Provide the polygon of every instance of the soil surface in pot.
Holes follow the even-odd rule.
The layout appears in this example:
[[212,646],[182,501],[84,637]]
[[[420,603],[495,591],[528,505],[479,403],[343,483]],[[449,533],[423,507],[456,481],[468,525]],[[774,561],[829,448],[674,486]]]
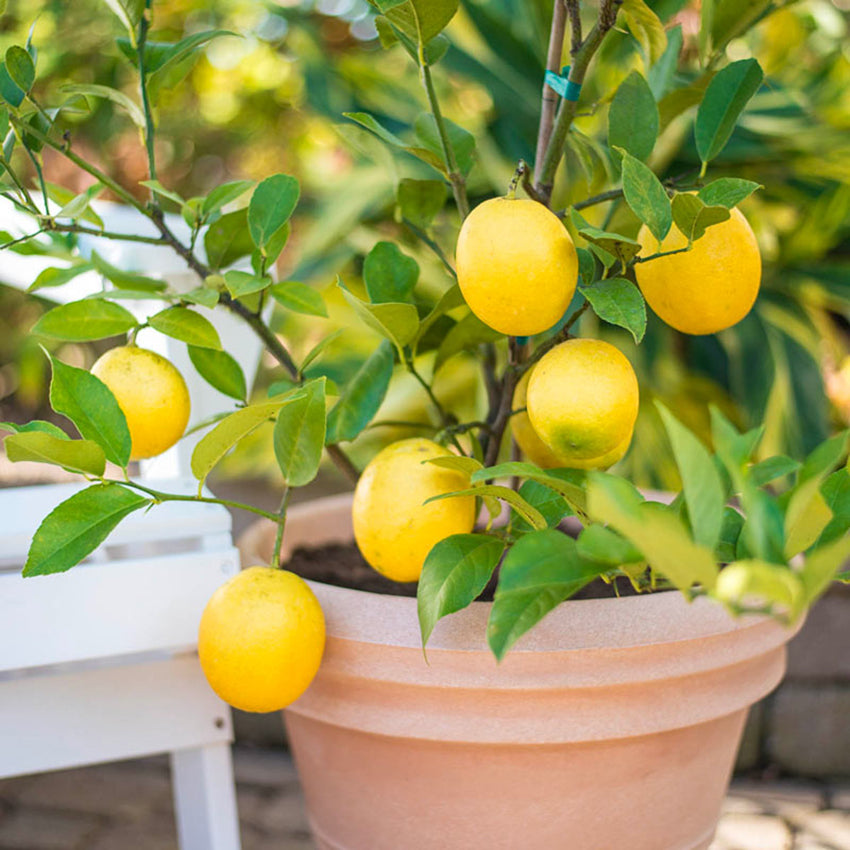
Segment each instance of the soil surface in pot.
[[[319,547],[304,547],[296,549],[285,566],[289,570],[306,579],[336,586],[388,595],[416,597],[417,583],[400,583],[389,580],[371,568],[362,557],[355,544],[330,544]],[[588,585],[575,595],[573,599],[587,599],[610,598],[636,595],[631,583],[626,578],[619,578],[615,589],[613,585],[598,579]],[[479,599],[483,601],[492,601],[496,581],[491,581]]]

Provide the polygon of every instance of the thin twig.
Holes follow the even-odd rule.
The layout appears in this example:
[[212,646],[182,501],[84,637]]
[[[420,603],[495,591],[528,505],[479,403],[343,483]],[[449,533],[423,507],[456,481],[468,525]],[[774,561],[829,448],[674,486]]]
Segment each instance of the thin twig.
[[[542,163],[536,170],[535,190],[546,203],[550,201],[556,172],[562,158],[567,134],[577,111],[577,100],[565,100],[561,103]],[[598,20],[574,56],[568,80],[574,85],[582,86],[589,64],[610,30],[614,27],[622,0],[602,0]]]
[[4,250],[12,247],[18,244],[29,240],[45,232],[46,228],[42,228],[33,233],[17,238],[2,245],[0,245],[0,250]]
[[438,244],[432,239],[420,228],[408,219],[403,217],[402,222],[407,228],[435,254],[452,277],[457,278],[456,271],[448,260],[445,254]]
[[[518,368],[519,373],[517,377],[520,377],[542,358],[546,353],[571,337],[571,330],[581,316],[590,308],[590,301],[585,301],[569,318],[556,335],[540,345],[534,351]],[[520,411],[514,411],[512,415]]]
[[[145,49],[149,30],[152,20],[152,0],[145,0],[145,6],[141,18],[137,50],[141,96],[145,121],[144,141],[147,153],[149,178],[154,182],[157,178],[155,155],[154,125],[147,84],[145,57]],[[158,207],[158,200],[155,192],[151,188],[150,197],[152,206]]]
[[63,224],[51,219],[45,227],[45,230],[83,235],[104,238],[116,241],[125,241],[164,246],[168,246],[169,242],[164,237],[150,236],[102,230],[91,228],[76,224]]
[[451,183],[456,204],[462,220],[469,214],[469,204],[467,196],[465,180],[459,168],[453,148],[451,144],[439,104],[431,75],[430,67],[425,58],[424,47],[420,42],[419,51],[419,58],[422,82],[425,89],[431,111],[434,117],[447,170],[447,175]]
[[347,455],[337,444],[328,444],[325,448],[328,455],[335,464],[351,483],[357,483],[360,476],[360,472]]
[[635,265],[651,261],[659,258],[691,251],[692,245],[689,245],[683,248],[673,250],[665,252],[660,252],[644,257],[635,256],[631,261],[629,265]]
[[486,434],[483,442],[485,466],[492,466],[497,462],[502,440],[510,418],[514,392],[521,374],[521,361],[523,352],[515,337],[508,337],[508,362],[503,374],[498,405],[495,410],[491,410],[487,420],[490,427],[490,433]]
[[281,568],[280,559],[280,554],[290,493],[290,489],[288,485],[284,485],[284,489],[278,513],[277,526],[275,540],[271,562],[271,566],[275,568]]
[[[552,131],[557,106],[559,98],[557,93],[550,87],[544,78],[541,101],[541,110],[535,159],[535,175],[541,169]],[[556,74],[560,73],[566,24],[567,10],[564,0],[555,0],[547,56],[546,69]]]

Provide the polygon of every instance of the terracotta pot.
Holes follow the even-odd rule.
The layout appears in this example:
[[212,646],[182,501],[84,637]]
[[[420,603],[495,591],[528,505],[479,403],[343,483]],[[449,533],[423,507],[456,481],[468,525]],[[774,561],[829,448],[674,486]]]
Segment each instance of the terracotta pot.
[[[489,604],[479,603],[440,622],[423,657],[414,599],[385,596],[312,583],[327,617],[328,643],[321,671],[307,693],[284,713],[317,844],[324,850],[704,850],[711,842],[749,707],[779,684],[785,669],[785,645],[793,633],[764,618],[732,619],[720,606],[703,599],[691,604],[675,592],[642,597],[567,602],[551,613],[497,665],[484,641]],[[349,495],[298,506],[289,512],[284,549],[352,539]],[[269,558],[274,526],[265,522],[253,527],[242,541],[247,558]]]

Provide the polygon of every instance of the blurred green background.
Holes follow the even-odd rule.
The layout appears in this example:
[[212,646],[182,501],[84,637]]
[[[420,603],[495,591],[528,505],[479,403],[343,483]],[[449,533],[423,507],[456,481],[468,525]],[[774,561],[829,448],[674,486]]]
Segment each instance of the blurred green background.
[[[585,315],[578,333],[602,335],[619,345],[636,365],[642,389],[642,409],[632,450],[618,468],[644,487],[678,485],[652,401],[659,397],[693,428],[707,431],[707,403],[718,404],[743,427],[765,421],[763,452],[800,455],[850,418],[850,20],[848,0],[777,3],[748,0],[740,5],[762,19],[751,32],[728,43],[729,58],[757,57],[767,73],[766,85],[750,104],[726,149],[709,171],[709,177],[741,176],[765,186],[742,206],[760,241],[765,266],[762,295],[748,319],[715,337],[685,337],[651,317],[645,342],[636,349],[629,335]],[[164,95],[159,112],[159,180],[189,198],[220,182],[286,171],[300,178],[303,196],[279,270],[281,277],[301,280],[321,290],[330,305],[330,320],[279,314],[274,327],[286,336],[297,360],[334,326],[347,329],[330,348],[324,372],[341,380],[355,370],[377,339],[355,321],[333,287],[338,273],[356,289],[365,254],[381,239],[395,239],[421,264],[420,290],[438,294],[449,282],[439,263],[397,219],[395,196],[399,178],[437,178],[419,161],[395,152],[342,116],[342,112],[367,111],[402,135],[425,106],[416,70],[400,47],[384,51],[378,43],[367,0],[156,0],[154,38],[169,40],[214,27],[238,34],[212,42],[182,84]],[[446,115],[477,135],[477,157],[469,178],[472,201],[503,193],[518,157],[532,161],[552,0],[463,0],[461,12],[447,31],[452,45],[434,73]],[[23,41],[34,20],[42,103],[56,102],[64,83],[103,83],[134,92],[132,71],[113,43],[119,27],[100,0],[10,0],[0,23],[0,50]],[[611,185],[604,142],[607,104],[620,81],[643,61],[637,42],[627,33],[614,32],[603,49],[606,71],[592,73],[556,190],[556,207],[585,198]],[[45,416],[47,378],[43,356],[26,331],[48,303],[0,285],[0,420]],[[105,100],[88,115],[72,116],[75,146],[129,187],[145,177],[145,156],[132,123]],[[691,172],[699,166],[692,139],[694,106],[660,93],[663,132],[652,163],[662,177]],[[681,28],[677,83],[698,80],[699,2],[656,0],[650,3],[671,32]],[[470,417],[483,400],[476,362],[462,354],[439,372],[434,389],[449,406]],[[397,378],[379,418],[427,421],[426,398],[407,375]],[[260,430],[224,467],[229,475],[276,474],[271,448]],[[379,427],[361,437],[353,454],[365,460],[379,442],[409,435],[411,431]],[[79,191],[87,184],[59,158],[46,156],[48,179]],[[450,258],[458,220],[448,205],[435,225],[434,236]],[[619,232],[636,233],[638,221],[620,204],[610,224]],[[65,345],[64,359],[84,364],[94,360],[94,348]],[[279,377],[266,362],[257,393]],[[585,211],[592,223],[602,223],[606,206]]]

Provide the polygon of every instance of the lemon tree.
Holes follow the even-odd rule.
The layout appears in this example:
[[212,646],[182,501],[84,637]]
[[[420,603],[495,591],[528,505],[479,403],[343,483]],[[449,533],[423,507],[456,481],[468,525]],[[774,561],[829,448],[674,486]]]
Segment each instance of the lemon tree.
[[[33,231],[9,236],[2,249],[50,256],[54,264],[33,280],[33,292],[61,286],[94,269],[108,282],[102,292],[49,309],[31,330],[44,345],[51,369],[50,402],[68,427],[45,422],[3,423],[8,458],[54,464],[87,478],[89,484],[45,517],[33,540],[24,573],[37,576],[67,570],[87,557],[125,516],[183,496],[153,489],[133,476],[133,460],[167,449],[183,433],[191,401],[174,367],[133,344],[140,330],[181,341],[198,375],[233,401],[203,431],[190,462],[200,488],[222,459],[245,439],[265,433],[285,486],[278,511],[201,496],[269,518],[280,528],[270,565],[249,569],[217,592],[203,616],[199,643],[205,674],[224,699],[250,710],[271,710],[296,699],[318,671],[324,638],[322,615],[306,584],[277,567],[290,492],[313,481],[326,459],[356,483],[352,519],[357,542],[371,566],[396,581],[416,581],[423,643],[441,619],[469,605],[496,579],[486,638],[499,659],[549,611],[592,580],[629,581],[639,593],[664,587],[713,598],[734,613],[761,612],[792,623],[841,572],[850,552],[846,432],[837,434],[799,460],[773,454],[761,427],[743,431],[716,409],[704,412],[712,428],[698,437],[638,384],[646,372],[642,346],[649,323],[678,339],[726,330],[745,319],[759,296],[762,253],[748,221],[760,183],[723,175],[722,156],[744,111],[766,84],[757,56],[733,59],[726,47],[757,23],[743,6],[715,16],[706,2],[695,44],[641,0],[605,0],[567,17],[565,3],[555,3],[549,55],[531,56],[498,26],[481,27],[504,62],[543,65],[543,97],[533,108],[538,138],[524,140],[506,116],[501,142],[525,146],[520,161],[446,117],[446,103],[458,0],[372,2],[382,48],[410,58],[416,71],[420,100],[390,122],[366,112],[347,113],[344,132],[361,154],[377,152],[383,176],[397,181],[395,196],[364,194],[362,229],[346,209],[333,211],[354,234],[339,255],[332,310],[318,288],[303,280],[277,280],[276,262],[296,269],[304,239],[301,182],[290,173],[225,183],[191,198],[158,177],[156,127],[169,121],[162,93],[177,84],[210,43],[229,34],[211,29],[174,42],[156,28],[156,3],[107,3],[135,86],[78,85],[48,105],[53,93],[39,78],[37,28],[29,42],[9,48],[0,70],[1,192],[33,221]],[[83,154],[69,117],[106,98],[139,129],[148,174],[131,188]],[[647,499],[615,466],[634,442],[639,416],[660,422],[683,486],[670,505]],[[94,234],[172,249],[197,281],[187,289],[78,251],[77,238]],[[275,369],[269,393],[247,396],[245,376],[206,316],[208,310],[225,311],[256,333]],[[152,235],[111,233],[91,203],[105,189],[150,221]],[[330,344],[354,322],[373,336],[367,353],[342,371],[328,362]],[[385,420],[380,413],[394,381],[427,412],[410,421]],[[67,361],[63,343],[118,340],[90,371]],[[504,116],[530,107],[508,77],[492,76],[488,90]],[[680,174],[666,170],[671,136],[687,137],[700,167]],[[362,434],[413,427],[413,439],[394,439],[364,465]],[[83,193],[68,193],[49,179],[59,157],[93,184]],[[442,376],[473,361],[477,385],[453,396]],[[293,328],[296,313],[330,329],[306,347]],[[165,212],[179,212],[190,234],[178,237]],[[557,528],[570,515],[582,525],[576,540]],[[468,4],[469,18],[486,22],[486,4]],[[126,299],[149,308],[130,313]]]

